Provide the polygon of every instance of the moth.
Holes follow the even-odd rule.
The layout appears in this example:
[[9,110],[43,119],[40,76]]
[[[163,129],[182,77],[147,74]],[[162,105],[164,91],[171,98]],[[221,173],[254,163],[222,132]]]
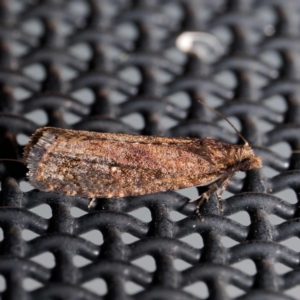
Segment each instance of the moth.
[[36,188],[42,191],[57,191],[69,195],[75,195],[93,198],[100,197],[108,198],[134,196],[179,189],[195,186],[207,186],[207,191],[199,197],[196,212],[201,219],[199,209],[203,202],[220,188],[219,199],[237,170],[245,172],[254,168],[258,168],[262,166],[261,158],[256,156],[246,141],[244,145],[233,145],[210,138],[178,138],[154,136],[146,136],[112,133],[105,133],[71,130],[49,127],[45,127],[37,130],[31,137],[24,150],[24,158],[29,170],[27,174],[30,183]]

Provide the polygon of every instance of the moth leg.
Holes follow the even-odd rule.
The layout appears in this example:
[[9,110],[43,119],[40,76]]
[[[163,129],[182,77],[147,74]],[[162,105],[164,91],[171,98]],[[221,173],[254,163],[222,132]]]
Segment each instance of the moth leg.
[[204,201],[207,201],[209,197],[208,198],[206,193],[203,193],[200,197],[200,199],[197,204],[195,212],[197,216],[198,216],[201,221],[204,221],[204,219],[201,215],[200,212],[200,208]]
[[223,211],[223,206],[221,201],[222,197],[222,195],[228,186],[231,180],[234,175],[233,173],[232,175],[231,175],[223,181],[221,189],[218,195],[217,195],[219,202],[220,211]]
[[200,213],[200,208],[204,201],[207,201],[218,189],[220,185],[218,180],[217,182],[210,185],[208,190],[201,195],[198,199],[200,198],[200,199],[197,204],[195,213],[199,218],[202,222],[204,219]]
[[90,209],[96,199],[97,198],[92,198],[89,203],[88,205],[88,209]]

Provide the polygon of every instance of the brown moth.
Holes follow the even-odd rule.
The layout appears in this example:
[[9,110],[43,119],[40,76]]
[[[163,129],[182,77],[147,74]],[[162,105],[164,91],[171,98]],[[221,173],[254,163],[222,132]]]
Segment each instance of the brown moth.
[[117,197],[134,196],[179,189],[195,186],[208,186],[208,190],[199,197],[197,213],[200,217],[199,206],[221,187],[220,196],[237,170],[244,172],[262,166],[261,158],[254,155],[253,151],[247,142],[243,145],[233,145],[209,138],[179,138],[152,136],[144,136],[125,134],[79,131],[48,127],[37,129],[24,149],[24,158],[29,170],[27,174],[30,182],[34,187],[42,191],[56,191],[70,195],[86,196],[91,198],[100,197]]

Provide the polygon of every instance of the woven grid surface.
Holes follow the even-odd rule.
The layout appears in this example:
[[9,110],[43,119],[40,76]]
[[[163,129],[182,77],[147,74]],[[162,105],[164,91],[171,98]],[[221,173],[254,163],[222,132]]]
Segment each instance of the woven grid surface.
[[[163,1],[95,0],[10,1],[0,0],[0,172],[1,178],[0,241],[0,299],[7,299],[295,299],[287,291],[297,287],[300,281],[299,255],[300,213],[298,202],[300,191],[300,59],[300,1],[182,0]],[[111,200],[99,199],[91,209],[87,209],[88,199],[24,189],[26,169],[21,161],[24,142],[39,127],[45,125],[84,130],[171,136],[210,137],[234,144],[242,142],[222,119],[199,104],[198,98],[215,108],[235,123],[258,155],[263,158],[264,169],[249,171],[245,177],[234,177],[223,200],[224,211],[219,213],[217,197],[213,196],[202,208],[203,223],[194,215],[195,203],[188,203],[188,196],[174,192]],[[176,48],[176,38],[185,31],[199,31],[217,39],[223,45],[221,50],[208,43],[199,46],[201,53],[182,54]],[[38,215],[40,205],[48,207],[49,217]],[[39,257],[48,254],[54,263],[46,265]],[[147,211],[149,220],[141,220],[138,213]],[[26,279],[36,284],[36,288],[26,288]],[[124,243],[124,233],[132,238],[131,243]],[[82,216],[74,218],[74,209],[82,211]],[[90,241],[86,237],[89,232],[97,232]],[[153,267],[145,268],[145,259],[152,262]],[[24,238],[24,232],[31,232],[31,238]],[[223,244],[226,239],[234,243],[230,246]],[[194,242],[200,240],[203,245],[197,248]],[[75,264],[79,256],[85,263]],[[278,263],[285,272],[277,272]]]

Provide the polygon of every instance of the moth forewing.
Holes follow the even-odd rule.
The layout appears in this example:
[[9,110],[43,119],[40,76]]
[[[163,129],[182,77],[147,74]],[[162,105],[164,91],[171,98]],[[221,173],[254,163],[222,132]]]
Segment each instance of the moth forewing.
[[218,189],[238,170],[244,171],[261,166],[261,159],[254,156],[252,149],[247,145],[232,145],[209,138],[200,139],[194,138],[175,138],[109,133],[102,133],[70,130],[50,127],[44,127],[36,131],[24,149],[24,158],[29,169],[28,178],[32,185],[36,188],[43,191],[49,191],[53,190],[70,195],[78,195],[92,198],[99,197],[116,197],[133,196],[180,189],[195,186],[208,186],[208,192],[201,198],[200,202]]

